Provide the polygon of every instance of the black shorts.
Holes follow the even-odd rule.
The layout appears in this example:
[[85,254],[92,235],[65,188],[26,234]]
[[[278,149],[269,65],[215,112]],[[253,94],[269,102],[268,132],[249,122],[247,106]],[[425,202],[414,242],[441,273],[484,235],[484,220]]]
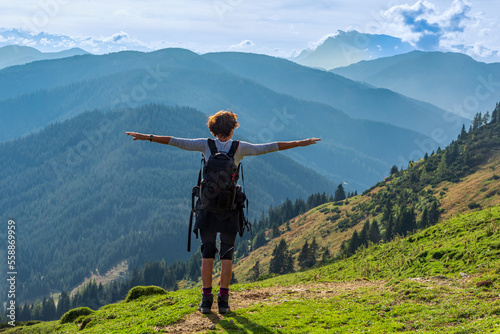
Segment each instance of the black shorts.
[[[201,246],[202,258],[210,258],[214,259],[215,255],[218,251],[216,246],[216,242],[217,232],[213,232],[201,229],[200,230]],[[220,250],[219,254],[221,260],[232,260],[234,251],[237,232],[220,232]]]

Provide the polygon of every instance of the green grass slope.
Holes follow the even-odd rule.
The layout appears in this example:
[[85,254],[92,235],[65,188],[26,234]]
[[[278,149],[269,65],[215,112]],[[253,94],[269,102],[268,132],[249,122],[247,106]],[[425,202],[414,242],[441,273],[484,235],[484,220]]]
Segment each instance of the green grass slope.
[[[142,288],[143,297],[134,290],[125,301],[109,305],[87,315],[78,316],[79,310],[62,318],[69,322],[56,321],[12,328],[7,327],[0,330],[7,333],[129,333],[181,332],[288,333],[341,333],[356,332],[385,333],[418,331],[425,333],[483,333],[500,331],[500,309],[498,272],[500,274],[500,206],[458,216],[409,236],[381,245],[373,245],[351,257],[310,271],[282,276],[253,284],[233,286],[231,298],[234,312],[224,316],[213,314],[204,316],[195,311],[199,296],[199,290],[185,290],[166,293]],[[162,293],[148,296],[148,292]]]

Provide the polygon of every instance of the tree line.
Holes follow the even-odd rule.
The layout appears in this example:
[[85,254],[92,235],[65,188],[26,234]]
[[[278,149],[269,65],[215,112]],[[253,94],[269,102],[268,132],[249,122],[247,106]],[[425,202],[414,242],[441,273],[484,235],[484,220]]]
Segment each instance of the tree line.
[[[446,149],[442,150],[438,148],[436,152],[426,153],[421,162],[410,161],[406,170],[400,170],[397,166],[393,166],[390,171],[389,184],[382,182],[364,192],[367,194],[376,187],[384,185],[384,188],[371,197],[371,203],[369,209],[375,206],[382,214],[379,220],[366,221],[360,233],[355,230],[350,238],[342,243],[340,257],[353,255],[359,247],[367,247],[369,243],[388,242],[397,236],[404,236],[416,230],[423,229],[438,223],[442,210],[437,199],[432,195],[433,191],[424,189],[429,185],[434,186],[444,181],[458,182],[460,178],[472,173],[477,166],[489,158],[492,149],[497,149],[500,145],[500,103],[497,104],[490,117],[489,112],[476,114],[467,132],[464,124],[456,140],[452,141]],[[473,206],[480,207],[478,203],[470,203],[469,207]]]

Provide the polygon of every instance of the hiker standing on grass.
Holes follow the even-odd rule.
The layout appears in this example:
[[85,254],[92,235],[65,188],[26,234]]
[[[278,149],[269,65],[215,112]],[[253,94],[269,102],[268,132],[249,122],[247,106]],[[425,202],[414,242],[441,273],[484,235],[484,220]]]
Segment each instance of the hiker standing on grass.
[[[230,311],[229,302],[229,287],[232,275],[232,263],[236,234],[241,233],[244,226],[242,221],[243,217],[239,210],[245,205],[241,202],[240,206],[236,208],[235,198],[246,198],[238,188],[232,196],[232,206],[229,212],[223,212],[202,207],[199,199],[194,210],[196,218],[194,233],[200,232],[202,258],[201,273],[203,286],[202,291],[202,301],[198,309],[203,314],[210,313],[213,302],[212,285],[212,275],[215,255],[218,251],[221,263],[220,287],[218,297],[218,303],[219,313],[223,314]],[[133,136],[135,140],[147,140],[158,143],[171,145],[185,150],[202,152],[205,163],[203,178],[201,182],[201,192],[196,195],[202,199],[204,194],[210,201],[214,196],[207,196],[203,189],[207,175],[207,169],[214,160],[216,155],[220,158],[222,153],[224,161],[228,161],[233,164],[231,176],[231,180],[236,183],[238,178],[240,161],[246,156],[254,156],[314,144],[321,140],[317,138],[311,138],[297,141],[281,142],[275,142],[264,144],[253,144],[242,141],[235,141],[231,139],[235,130],[239,125],[236,114],[231,111],[220,111],[209,117],[208,126],[210,131],[216,139],[186,139],[169,136],[161,136],[131,132],[125,134]],[[217,232],[220,234],[220,252],[216,247]],[[218,198],[218,203],[222,202]]]

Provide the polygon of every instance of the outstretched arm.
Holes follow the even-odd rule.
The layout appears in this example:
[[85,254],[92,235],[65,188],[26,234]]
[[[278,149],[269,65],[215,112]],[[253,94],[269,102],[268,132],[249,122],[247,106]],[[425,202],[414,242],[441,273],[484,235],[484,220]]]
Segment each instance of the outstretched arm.
[[171,136],[161,136],[145,134],[133,132],[126,132],[126,134],[132,136],[134,141],[135,140],[148,140],[153,139],[150,141],[164,144],[169,144],[170,142]]
[[322,139],[318,138],[308,138],[310,139],[306,139],[298,141],[278,142],[278,147],[280,151],[294,148],[299,147],[303,147],[311,145],[316,143]]

